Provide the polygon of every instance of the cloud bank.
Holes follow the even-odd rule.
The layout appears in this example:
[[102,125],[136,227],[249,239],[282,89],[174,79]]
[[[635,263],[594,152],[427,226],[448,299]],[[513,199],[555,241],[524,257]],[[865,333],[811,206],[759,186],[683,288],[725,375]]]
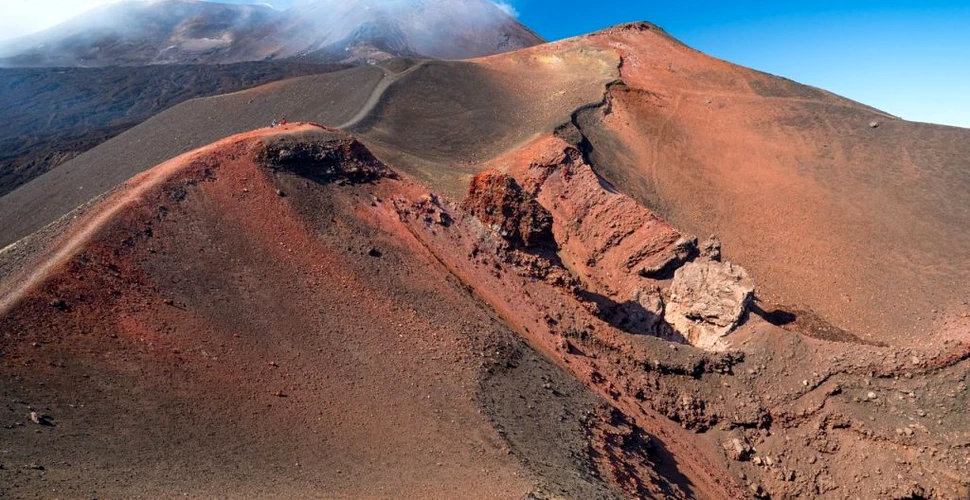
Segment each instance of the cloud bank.
[[[0,10],[0,41],[25,36],[56,25],[79,15],[100,5],[114,3],[120,0],[3,0]],[[260,4],[269,5],[277,9],[284,9],[307,0],[212,0],[221,3],[252,4]],[[518,13],[510,2],[503,0],[489,0],[509,15],[517,17]]]
[[111,2],[102,0],[6,0],[0,6],[0,40],[14,38],[26,35],[48,28],[85,12],[97,6]]
[[503,1],[491,1],[508,15],[518,18],[519,14],[518,12],[511,3]]

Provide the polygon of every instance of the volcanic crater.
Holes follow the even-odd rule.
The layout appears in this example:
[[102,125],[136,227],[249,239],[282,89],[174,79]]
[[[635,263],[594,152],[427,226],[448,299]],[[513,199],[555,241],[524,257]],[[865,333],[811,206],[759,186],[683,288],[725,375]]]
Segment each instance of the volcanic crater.
[[[5,405],[0,492],[36,497],[55,488],[69,496],[447,497],[612,498],[964,498],[970,495],[967,373],[970,355],[966,268],[968,169],[960,169],[968,131],[906,122],[837,96],[707,57],[644,22],[498,56],[459,62],[394,61],[378,67],[294,80],[177,106],[0,199],[6,247],[0,254],[0,392]],[[37,193],[101,175],[101,184],[86,193],[44,200]],[[281,109],[297,123],[260,129]],[[165,124],[177,124],[186,136],[157,133]],[[334,104],[322,90],[354,98]]]

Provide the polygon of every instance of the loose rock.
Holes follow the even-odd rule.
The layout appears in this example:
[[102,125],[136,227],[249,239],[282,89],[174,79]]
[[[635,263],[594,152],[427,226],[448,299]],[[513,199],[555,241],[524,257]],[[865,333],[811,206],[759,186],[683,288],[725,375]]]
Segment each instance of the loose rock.
[[744,269],[731,263],[712,261],[696,261],[688,264],[676,271],[670,291],[671,296],[666,309],[666,320],[692,344],[705,349],[720,350],[724,348],[723,338],[735,329],[746,312],[753,297],[755,288],[752,280]]
[[754,449],[749,444],[738,438],[735,438],[730,441],[723,443],[723,447],[727,453],[729,458],[736,461],[741,461],[741,462],[749,460],[754,452]]
[[721,243],[716,236],[712,235],[706,240],[700,248],[700,257],[704,259],[721,262]]

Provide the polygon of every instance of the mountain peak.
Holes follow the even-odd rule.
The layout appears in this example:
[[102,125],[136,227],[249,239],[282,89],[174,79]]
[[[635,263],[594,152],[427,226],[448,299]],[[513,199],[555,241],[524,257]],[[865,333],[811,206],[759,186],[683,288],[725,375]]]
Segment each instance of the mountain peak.
[[307,0],[284,10],[276,10],[269,6],[225,4],[200,0],[148,0],[112,4],[99,7],[50,29],[0,45],[0,65],[29,67],[78,66],[129,66],[182,63],[225,63],[299,57],[329,63],[360,63],[400,56],[451,59],[460,59],[484,56],[540,44],[543,40],[494,3],[486,0]]

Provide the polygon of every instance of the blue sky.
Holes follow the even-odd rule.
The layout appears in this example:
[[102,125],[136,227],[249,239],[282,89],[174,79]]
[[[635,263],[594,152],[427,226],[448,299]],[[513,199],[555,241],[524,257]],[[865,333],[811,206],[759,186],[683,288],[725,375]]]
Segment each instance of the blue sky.
[[[520,20],[550,40],[591,32],[622,22],[641,20],[652,21],[689,45],[714,56],[811,85],[818,86],[910,120],[948,124],[970,128],[970,1],[854,0],[704,1],[668,0],[506,0],[518,13]],[[0,38],[24,34],[64,20],[106,0],[0,0]],[[280,8],[299,0],[268,0]],[[259,0],[222,0],[237,3],[263,3]]]

